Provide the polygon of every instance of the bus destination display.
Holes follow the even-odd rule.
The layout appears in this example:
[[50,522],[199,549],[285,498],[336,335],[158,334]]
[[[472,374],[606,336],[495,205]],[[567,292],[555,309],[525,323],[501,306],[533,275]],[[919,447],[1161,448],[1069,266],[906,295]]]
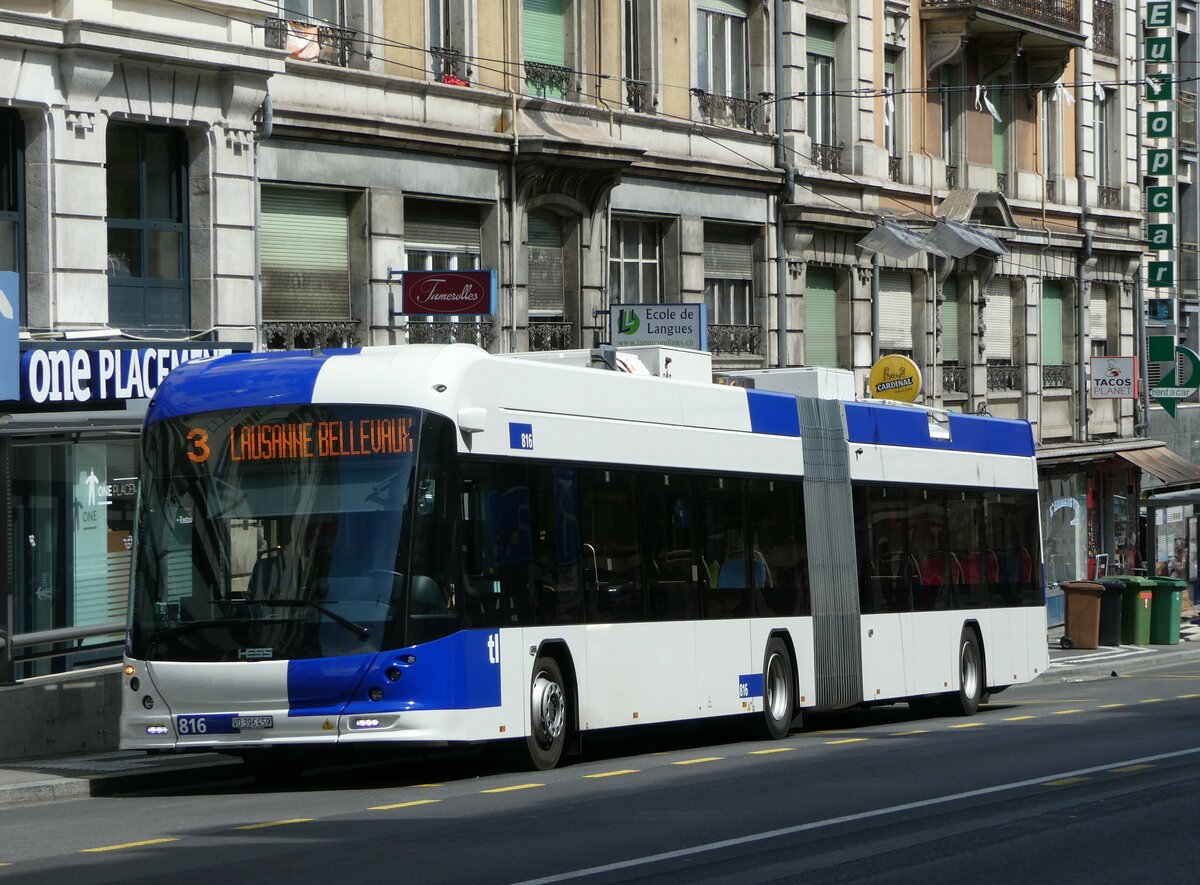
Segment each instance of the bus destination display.
[[[332,458],[406,454],[413,453],[413,418],[398,417],[232,425],[227,439],[229,456],[231,461],[276,461],[315,458]],[[209,430],[194,427],[186,433],[188,459],[195,463],[207,463],[215,445]]]

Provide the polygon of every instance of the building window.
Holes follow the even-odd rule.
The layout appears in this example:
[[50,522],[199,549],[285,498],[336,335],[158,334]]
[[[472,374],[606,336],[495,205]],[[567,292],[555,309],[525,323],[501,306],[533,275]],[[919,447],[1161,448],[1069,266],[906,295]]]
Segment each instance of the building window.
[[753,306],[753,273],[754,267],[753,248],[755,233],[752,228],[727,225],[706,224],[705,229],[704,257],[705,295],[709,323],[720,325],[749,325],[755,322]]
[[479,270],[481,249],[480,209],[475,205],[420,199],[405,199],[405,242],[406,270]]
[[1093,98],[1094,114],[1093,134],[1094,138],[1093,148],[1095,160],[1095,178],[1098,186],[1107,188],[1110,184],[1111,170],[1111,143],[1110,136],[1115,90],[1101,89],[1103,99],[1098,94]]
[[1039,111],[1041,134],[1039,146],[1040,154],[1040,171],[1044,177],[1047,202],[1062,202],[1066,195],[1058,190],[1062,178],[1061,147],[1062,139],[1062,116],[1061,103],[1057,99],[1059,90],[1041,90],[1039,98]]
[[993,135],[992,146],[993,166],[996,172],[997,192],[1011,197],[1009,186],[1008,124],[1011,119],[1011,106],[1009,86],[1010,77],[1004,76],[994,80],[990,89],[992,106],[996,109],[997,116],[991,118]]
[[807,117],[808,133],[812,141],[813,165],[828,171],[840,171],[840,147],[838,143],[835,94],[836,25],[809,17],[807,21],[807,58],[808,72]]
[[993,281],[987,285],[987,302],[984,314],[986,328],[985,339],[985,356],[989,364],[1011,365],[1013,361],[1013,299],[1011,282],[1007,280]]
[[944,281],[942,290],[944,299],[941,308],[942,332],[942,359],[944,363],[956,365],[961,361],[959,326],[960,309],[958,280],[951,275]]
[[655,0],[622,0],[623,52],[624,56],[623,63],[626,103],[629,108],[636,111],[648,111],[656,107],[657,101],[654,91],[654,72]]
[[571,89],[573,72],[568,68],[568,53],[567,22],[565,14],[566,0],[523,0],[523,57],[527,92],[532,95],[563,100]]
[[904,142],[903,133],[907,104],[903,81],[903,54],[901,50],[889,48],[885,52],[884,75],[884,140],[889,159],[888,178],[893,181],[902,180]]
[[471,30],[468,20],[471,5],[463,0],[428,0],[428,41],[434,78],[439,81],[463,86],[469,83],[474,73],[467,61],[470,34]]
[[277,6],[277,17],[267,19],[265,41],[268,47],[287,49],[289,57],[299,60],[344,66],[349,66],[355,32],[347,28],[347,14],[344,0],[280,0]]
[[187,160],[183,133],[176,129],[109,123],[107,135],[107,223],[109,303],[109,323],[114,326],[141,329],[187,329],[191,323],[187,275],[187,245],[186,202]]
[[1066,327],[1064,308],[1064,295],[1062,282],[1053,280],[1045,280],[1042,285],[1041,336],[1043,366],[1060,366],[1066,363],[1065,355],[1069,350],[1069,344],[1064,343]]
[[698,13],[698,86],[705,93],[743,99],[748,98],[749,76],[748,45],[748,0],[702,0]]
[[880,354],[900,354],[909,357],[913,355],[912,325],[913,321],[913,299],[910,276],[905,272],[883,271],[880,276],[879,328],[877,332]]
[[960,177],[962,149],[961,125],[964,102],[961,78],[961,68],[956,65],[944,65],[941,69],[941,79],[940,98],[941,110],[942,158],[946,165],[946,185],[948,189],[956,189],[961,185]]
[[838,304],[836,278],[834,269],[809,266],[804,296],[804,344],[805,350],[804,365],[811,366],[838,367]]
[[1090,355],[1095,356],[1117,355],[1109,349],[1108,332],[1108,286],[1096,283],[1093,287],[1089,302],[1089,337]]
[[0,273],[14,273],[18,275],[18,283],[14,290],[4,289],[6,297],[19,299],[21,303],[13,305],[14,309],[19,307],[22,324],[27,326],[27,315],[23,307],[24,240],[24,132],[20,116],[14,109],[0,110]]
[[613,219],[610,249],[611,253],[609,286],[611,300],[615,303],[629,304],[640,303],[659,303],[662,299],[661,233],[657,222],[630,219]]
[[[263,186],[261,201],[260,248],[263,321],[270,324],[309,324],[310,336],[323,339],[322,331],[337,323],[351,324],[349,257],[349,219],[347,194],[341,191],[291,187]],[[306,338],[283,333],[284,340],[267,342],[272,347],[290,348],[325,344],[325,339],[310,344]],[[276,328],[299,329],[299,325]]]
[[529,316],[547,320],[562,320],[564,313],[565,273],[563,218],[548,210],[533,210],[527,214],[528,278]]

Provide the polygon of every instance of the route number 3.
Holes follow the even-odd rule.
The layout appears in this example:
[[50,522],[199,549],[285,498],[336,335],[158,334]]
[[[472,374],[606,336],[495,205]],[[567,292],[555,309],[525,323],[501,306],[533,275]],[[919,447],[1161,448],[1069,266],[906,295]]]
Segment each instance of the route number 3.
[[187,439],[192,446],[186,453],[189,460],[195,463],[203,463],[207,461],[211,452],[209,445],[209,436],[208,431],[198,428],[188,430]]

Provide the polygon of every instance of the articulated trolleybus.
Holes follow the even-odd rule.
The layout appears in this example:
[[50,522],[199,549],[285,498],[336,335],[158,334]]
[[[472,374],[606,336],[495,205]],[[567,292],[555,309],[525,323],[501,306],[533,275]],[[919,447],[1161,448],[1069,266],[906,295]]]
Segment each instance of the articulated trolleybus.
[[677,351],[674,378],[487,353],[467,344],[224,356],[178,367],[159,388],[146,419],[121,731],[123,749],[224,750],[270,768],[320,744],[435,746],[513,740],[538,768],[551,768],[591,730],[742,715],[776,739],[798,723],[800,712],[905,700],[914,706],[971,715],[988,693],[1034,678],[1048,664],[1034,449],[1029,424],[854,398],[848,373],[801,369],[754,372],[754,388],[714,384],[706,362],[690,382],[679,367],[701,355]]

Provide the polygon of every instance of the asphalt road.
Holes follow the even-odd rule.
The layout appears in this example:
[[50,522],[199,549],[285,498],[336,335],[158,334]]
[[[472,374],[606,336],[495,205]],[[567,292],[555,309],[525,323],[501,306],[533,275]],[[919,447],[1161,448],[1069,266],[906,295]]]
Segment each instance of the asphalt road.
[[584,759],[548,774],[505,770],[496,754],[448,753],[312,771],[290,790],[271,790],[240,780],[191,788],[0,810],[0,880],[19,882],[131,882],[164,883],[223,882],[621,882],[639,880],[675,882],[1065,882],[1182,881],[1195,879],[1200,805],[1200,666],[1184,664],[1169,669],[1100,682],[1034,685],[1008,691],[971,719],[914,717],[902,706],[807,718],[805,729],[776,744],[745,739],[734,727],[638,732],[590,740]]

